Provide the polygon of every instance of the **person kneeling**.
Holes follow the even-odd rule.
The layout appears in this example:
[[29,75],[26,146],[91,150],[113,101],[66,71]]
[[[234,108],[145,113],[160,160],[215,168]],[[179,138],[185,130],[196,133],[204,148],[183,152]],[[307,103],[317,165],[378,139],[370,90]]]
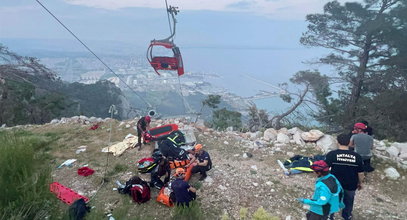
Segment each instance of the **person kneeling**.
[[194,147],[195,155],[195,159],[191,161],[189,165],[186,166],[193,166],[191,172],[193,173],[192,174],[200,172],[201,176],[199,180],[204,180],[207,176],[206,171],[208,171],[212,168],[212,164],[211,159],[208,152],[205,151],[201,148],[204,147],[200,144],[198,144]]
[[184,181],[185,174],[185,170],[182,168],[177,168],[175,174],[176,178],[177,179],[172,182],[171,182],[170,186],[174,193],[177,206],[181,206],[188,207],[190,202],[196,199],[196,190],[195,188],[190,186],[186,181]]

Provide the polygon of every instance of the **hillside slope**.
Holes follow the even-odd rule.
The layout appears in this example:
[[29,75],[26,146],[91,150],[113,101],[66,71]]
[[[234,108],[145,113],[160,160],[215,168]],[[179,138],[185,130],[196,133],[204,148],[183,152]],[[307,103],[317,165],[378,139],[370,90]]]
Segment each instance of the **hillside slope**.
[[[301,197],[312,197],[315,177],[312,173],[285,176],[276,163],[277,159],[284,160],[295,154],[310,156],[323,153],[314,143],[308,143],[303,146],[297,145],[292,141],[286,144],[275,141],[266,141],[261,132],[255,133],[241,133],[232,131],[224,132],[215,131],[200,125],[191,124],[185,119],[169,119],[165,121],[153,121],[153,126],[174,122],[178,124],[182,129],[194,131],[197,141],[204,144],[205,149],[210,153],[214,166],[206,180],[201,183],[195,175],[189,183],[198,188],[198,203],[203,213],[203,219],[223,219],[227,216],[231,219],[241,219],[242,212],[246,207],[250,216],[261,206],[273,216],[283,219],[303,219],[306,211],[295,199]],[[138,174],[135,164],[141,158],[150,156],[154,145],[145,145],[140,152],[135,149],[129,149],[120,156],[116,157],[100,152],[103,147],[109,146],[109,139],[111,135],[111,144],[121,142],[127,134],[136,132],[131,128],[136,121],[126,121],[106,120],[98,130],[88,130],[89,126],[81,121],[71,122],[65,120],[64,123],[46,124],[42,126],[21,126],[20,128],[38,135],[44,135],[56,137],[56,142],[50,147],[48,152],[52,156],[49,162],[53,168],[52,174],[53,179],[91,198],[91,205],[95,207],[89,215],[89,219],[99,219],[106,213],[112,212],[116,219],[172,219],[174,212],[170,209],[156,202],[157,190],[152,189],[152,200],[140,205],[132,203],[128,197],[120,194],[112,189],[116,187],[115,180],[125,181],[135,174],[149,181],[149,175]],[[384,169],[391,166],[398,167],[394,161],[375,158],[373,164],[377,169],[369,177],[368,181],[362,190],[357,192],[354,210],[354,219],[407,219],[407,202],[405,197],[407,190],[406,170],[397,168],[402,177],[394,181],[386,177]],[[86,164],[96,171],[94,175],[87,177],[78,176],[75,170]],[[78,159],[71,167],[55,168],[64,161],[73,158]],[[76,154],[76,150],[83,145],[87,146],[86,151]],[[67,209],[66,205],[58,201],[61,212]],[[105,183],[101,185],[103,179]]]

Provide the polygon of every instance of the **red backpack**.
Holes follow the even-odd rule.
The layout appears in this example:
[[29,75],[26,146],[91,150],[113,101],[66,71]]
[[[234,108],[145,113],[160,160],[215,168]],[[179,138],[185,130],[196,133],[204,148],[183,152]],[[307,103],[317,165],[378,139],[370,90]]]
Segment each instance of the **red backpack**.
[[130,190],[131,194],[131,198],[132,197],[134,202],[140,203],[144,203],[150,200],[150,186],[149,188],[148,184],[135,184]]

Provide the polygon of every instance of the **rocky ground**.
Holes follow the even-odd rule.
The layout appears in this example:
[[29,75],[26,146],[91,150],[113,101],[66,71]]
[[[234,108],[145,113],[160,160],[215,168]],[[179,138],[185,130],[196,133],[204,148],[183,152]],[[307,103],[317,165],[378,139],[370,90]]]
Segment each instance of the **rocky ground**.
[[[240,209],[248,208],[249,215],[261,207],[273,215],[282,219],[304,219],[306,209],[295,200],[299,197],[312,197],[315,177],[313,173],[307,173],[285,176],[276,161],[286,159],[297,154],[308,156],[321,154],[334,148],[333,137],[318,131],[303,132],[298,129],[267,130],[263,132],[243,133],[232,131],[218,132],[199,124],[192,124],[183,119],[169,119],[165,121],[153,120],[153,126],[176,122],[183,130],[192,130],[198,142],[202,143],[211,156],[214,168],[208,173],[209,177],[204,181],[198,181],[198,176],[191,178],[190,183],[198,189],[198,201],[206,219],[217,219],[227,216],[231,219],[240,219]],[[53,173],[54,181],[57,181],[92,199],[90,204],[95,207],[94,212],[114,213],[117,219],[171,219],[172,210],[154,201],[158,190],[152,189],[152,200],[144,204],[134,204],[129,198],[112,190],[116,187],[115,180],[125,181],[135,174],[149,181],[149,175],[137,174],[136,163],[141,158],[150,156],[154,148],[153,144],[143,146],[142,150],[129,149],[120,156],[115,157],[101,152],[103,147],[122,141],[128,133],[137,134],[133,128],[135,120],[122,122],[106,119],[91,119],[77,117],[73,119],[56,120],[43,126],[27,126],[19,127],[30,131],[58,137],[57,143],[50,150],[53,159],[52,166],[56,167],[66,160],[73,158],[78,160],[70,167],[54,168]],[[376,150],[373,165],[377,170],[370,174],[367,182],[362,190],[357,192],[354,211],[354,219],[407,219],[406,201],[407,189],[406,171],[403,155],[407,150],[402,143],[389,143],[385,141],[376,141]],[[77,175],[76,170],[86,164],[97,172],[88,178]],[[92,123],[100,122],[101,127],[96,130],[88,130]],[[76,153],[80,146],[86,146],[86,151]],[[61,209],[67,206],[61,202]]]

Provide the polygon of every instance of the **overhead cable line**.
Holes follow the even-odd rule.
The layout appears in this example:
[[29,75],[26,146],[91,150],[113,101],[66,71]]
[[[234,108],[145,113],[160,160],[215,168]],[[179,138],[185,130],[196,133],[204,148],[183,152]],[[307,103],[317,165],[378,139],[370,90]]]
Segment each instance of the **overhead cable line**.
[[143,96],[138,95],[136,91],[122,79],[121,79],[119,75],[114,72],[116,71],[113,70],[95,53],[82,41],[65,25],[47,8],[38,0],[35,0],[38,4],[46,10],[57,22],[61,25],[75,38],[92,54],[110,71],[116,76],[118,77],[118,79],[132,91],[134,92],[136,96],[140,98],[147,106],[147,107],[151,108],[153,106],[141,97]]

